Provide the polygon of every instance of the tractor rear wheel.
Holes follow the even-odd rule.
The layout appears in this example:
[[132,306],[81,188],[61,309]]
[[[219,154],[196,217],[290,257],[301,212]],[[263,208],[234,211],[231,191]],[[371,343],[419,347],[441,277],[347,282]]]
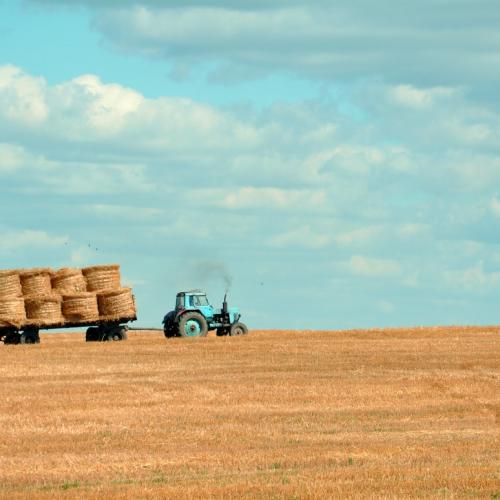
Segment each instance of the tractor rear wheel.
[[238,336],[245,335],[248,333],[248,329],[246,325],[240,322],[238,322],[231,325],[230,330],[230,336]]
[[183,315],[180,319],[178,325],[178,332],[181,337],[205,337],[208,332],[208,327],[207,322],[204,316],[199,313],[195,312],[188,312]]

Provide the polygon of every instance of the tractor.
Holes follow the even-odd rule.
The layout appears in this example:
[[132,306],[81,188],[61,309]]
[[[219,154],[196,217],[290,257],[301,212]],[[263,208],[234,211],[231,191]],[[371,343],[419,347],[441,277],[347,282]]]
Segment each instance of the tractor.
[[217,336],[238,336],[247,334],[248,330],[245,324],[241,323],[239,320],[241,316],[237,308],[228,308],[227,301],[227,293],[224,297],[222,308],[218,310],[211,306],[207,298],[206,293],[200,290],[190,290],[192,291],[179,292],[176,297],[175,309],[166,314],[163,320],[165,338],[180,337],[203,337],[207,335],[209,331],[216,330]]

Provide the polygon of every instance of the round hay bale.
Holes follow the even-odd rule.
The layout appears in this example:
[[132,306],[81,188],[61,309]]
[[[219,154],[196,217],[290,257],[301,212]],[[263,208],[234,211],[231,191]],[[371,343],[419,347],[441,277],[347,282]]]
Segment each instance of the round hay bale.
[[62,268],[52,275],[51,281],[53,290],[61,294],[73,294],[81,292],[86,292],[87,285],[84,277],[80,269]]
[[119,265],[104,265],[100,266],[93,266],[82,269],[82,272],[85,277],[87,284],[87,291],[92,292],[115,290],[119,289],[121,287],[120,280],[120,269]]
[[52,270],[45,268],[38,269],[34,269],[22,271],[20,275],[22,290],[25,297],[45,296],[52,294],[52,287],[51,282]]
[[26,321],[26,316],[24,299],[19,297],[14,298],[2,299],[0,301],[0,326],[4,326],[7,327],[12,326],[19,327],[23,325]]
[[59,324],[65,323],[62,314],[61,297],[58,295],[48,295],[43,297],[25,297],[25,306],[28,323],[33,325],[44,326]]
[[99,314],[97,302],[97,297],[95,293],[83,292],[85,293],[73,294],[67,294],[63,295],[62,312],[66,321],[73,322],[79,322],[94,321],[99,319]]
[[117,290],[102,292],[97,294],[98,305],[100,317],[106,319],[113,319],[135,317],[136,315],[135,301],[132,292],[131,288],[122,288]]
[[11,298],[22,297],[22,290],[19,272],[15,270],[2,270],[0,273],[0,298],[3,299]]

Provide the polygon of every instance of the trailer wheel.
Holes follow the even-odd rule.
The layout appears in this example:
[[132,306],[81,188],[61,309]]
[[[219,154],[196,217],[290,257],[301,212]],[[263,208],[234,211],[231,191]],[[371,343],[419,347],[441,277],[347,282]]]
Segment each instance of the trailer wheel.
[[37,329],[29,329],[22,332],[19,337],[19,343],[24,344],[35,344],[40,343],[39,333]]
[[233,336],[238,336],[245,335],[248,333],[248,329],[246,325],[240,322],[238,322],[231,325],[230,331],[230,335]]
[[117,327],[110,331],[107,336],[107,340],[112,341],[118,341],[127,340],[127,337],[128,338],[126,329],[123,327]]
[[188,312],[183,315],[180,319],[178,326],[178,332],[181,337],[205,337],[208,332],[208,327],[207,322],[204,316],[199,313],[195,312]]
[[89,327],[86,332],[86,339],[85,337],[86,342],[94,342],[99,340],[99,328],[95,327]]
[[20,343],[20,335],[16,332],[10,332],[5,335],[4,342],[4,344],[11,345],[16,345]]

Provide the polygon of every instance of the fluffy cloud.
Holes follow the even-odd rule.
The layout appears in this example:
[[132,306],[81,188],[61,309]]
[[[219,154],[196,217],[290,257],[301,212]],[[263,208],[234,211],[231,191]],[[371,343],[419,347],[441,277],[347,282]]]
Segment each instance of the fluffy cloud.
[[443,274],[448,284],[454,287],[464,288],[468,291],[472,291],[478,293],[486,293],[492,289],[500,287],[500,271],[492,270],[487,271],[483,261],[479,261],[470,267],[460,270],[447,271]]
[[74,143],[108,143],[114,140],[126,141],[127,149],[144,150],[167,149],[193,151],[192,144],[197,143],[197,151],[194,156],[204,149],[230,149],[235,143],[240,147],[255,147],[259,140],[258,134],[254,128],[236,120],[229,114],[186,98],[163,98],[148,100],[137,92],[116,84],[105,84],[95,75],[84,75],[67,82],[51,87],[41,78],[26,74],[19,68],[6,66],[0,68],[0,115],[4,123],[0,127],[8,131],[21,128],[27,133],[54,141]]
[[44,122],[48,115],[48,106],[45,100],[45,94],[46,86],[45,81],[41,78],[37,78],[24,74],[19,68],[9,65],[0,67],[0,109],[4,118],[28,127],[39,125]]
[[[257,1],[233,2],[218,0],[195,0],[168,2],[145,0],[117,4],[112,1],[80,0],[79,4],[86,4],[93,8],[93,23],[106,39],[122,50],[168,60],[183,65],[204,62],[221,63],[229,77],[239,68],[245,67],[253,71],[290,70],[306,75],[328,79],[344,79],[372,77],[382,77],[395,82],[416,82],[423,86],[477,82],[492,88],[499,83],[500,37],[497,30],[499,15],[495,0],[484,0],[479,4],[473,0],[456,3],[451,9],[448,3],[425,0],[417,4],[395,0],[385,1],[383,5],[367,0],[358,0],[343,4],[324,1],[310,2],[303,0],[272,2]],[[428,98],[403,87],[399,87],[398,96],[408,104],[422,106]],[[40,3],[67,3],[60,0],[31,0]]]
[[[236,267],[250,268],[246,280],[274,281],[286,291],[293,288],[293,280],[332,285],[336,294],[360,293],[367,287],[394,292],[380,295],[379,310],[400,314],[400,294],[423,298],[436,293],[459,293],[497,286],[498,251],[500,166],[495,138],[500,128],[500,112],[459,88],[371,84],[352,92],[350,104],[361,111],[360,115],[344,113],[335,99],[275,104],[261,110],[217,107],[189,99],[165,97],[150,99],[133,89],[88,74],[54,85],[12,66],[0,67],[3,77],[0,92],[0,171],[3,217],[14,224],[3,229],[14,238],[2,251],[12,259],[24,248],[42,248],[35,255],[52,265],[115,261],[134,263],[144,255],[159,268],[183,268],[185,260],[207,254],[216,260],[233,259]],[[161,288],[160,280],[170,281],[154,272],[143,278]],[[470,128],[485,126],[491,132],[466,138]],[[191,286],[179,272],[179,286]],[[33,114],[33,109],[44,109],[43,114]],[[68,234],[68,246],[60,235]]]
[[68,243],[68,236],[61,236],[50,234],[48,232],[40,230],[23,230],[19,231],[6,229],[2,233],[2,241],[0,247],[0,252],[4,257],[14,253],[29,250],[31,251],[36,250],[52,249],[60,247]]
[[401,267],[400,263],[392,259],[384,259],[367,257],[359,255],[353,255],[346,266],[353,274],[370,277],[385,277],[396,276],[401,273]]

